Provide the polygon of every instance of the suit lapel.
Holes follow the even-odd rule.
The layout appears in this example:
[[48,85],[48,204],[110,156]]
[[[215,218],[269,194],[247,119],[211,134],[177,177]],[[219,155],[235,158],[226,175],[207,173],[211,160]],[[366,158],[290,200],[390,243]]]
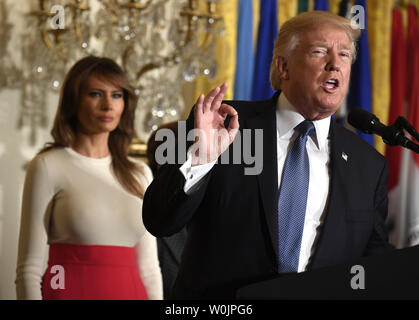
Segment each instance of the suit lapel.
[[277,205],[278,198],[277,149],[276,136],[277,138],[276,121],[276,103],[279,92],[273,96],[273,98],[264,102],[267,105],[259,107],[264,107],[266,111],[253,118],[247,119],[246,123],[246,127],[252,130],[252,134],[254,133],[254,129],[263,129],[263,170],[257,177],[259,186],[260,196],[262,200],[267,226],[277,262],[278,260],[278,214]]
[[342,233],[345,229],[346,198],[344,193],[346,188],[344,179],[346,174],[348,174],[347,161],[349,161],[344,149],[344,143],[336,129],[335,123],[332,119],[330,131],[331,146],[330,155],[330,180],[329,195],[325,218],[322,229],[320,230],[319,239],[312,261],[309,267],[316,268],[332,264],[339,259],[343,252],[345,237]]
[[[320,230],[318,243],[311,262],[308,268],[317,268],[338,261],[339,257],[343,254],[342,250],[345,246],[344,242],[345,238],[342,233],[345,228],[345,221],[346,201],[345,192],[346,188],[345,181],[345,176],[348,172],[347,162],[351,159],[345,159],[346,154],[344,148],[345,144],[339,133],[333,120],[331,120],[330,133],[330,141],[331,146],[330,155],[330,179],[329,196],[327,205],[325,218],[322,229]],[[279,91],[273,98],[263,103],[270,105],[265,105],[266,111],[252,118],[246,120],[245,128],[253,129],[263,129],[263,169],[261,173],[257,178],[259,185],[260,197],[262,201],[269,234],[274,251],[276,262],[278,261],[278,197],[279,193],[278,186],[277,152],[276,103],[279,93]]]

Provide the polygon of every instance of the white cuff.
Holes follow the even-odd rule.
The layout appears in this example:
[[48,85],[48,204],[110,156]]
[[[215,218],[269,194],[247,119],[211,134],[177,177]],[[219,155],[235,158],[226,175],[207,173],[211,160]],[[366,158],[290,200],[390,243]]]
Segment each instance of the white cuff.
[[217,159],[209,163],[201,165],[192,166],[192,156],[188,150],[187,156],[187,160],[179,169],[181,173],[182,173],[186,180],[184,187],[184,192],[188,195],[192,194],[194,191],[198,190],[201,184],[203,178],[213,167],[217,161]]

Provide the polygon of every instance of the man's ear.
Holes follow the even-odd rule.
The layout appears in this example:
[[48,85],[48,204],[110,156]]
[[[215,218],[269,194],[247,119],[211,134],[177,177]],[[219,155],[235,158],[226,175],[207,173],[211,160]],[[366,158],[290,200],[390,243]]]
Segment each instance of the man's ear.
[[278,74],[281,80],[288,80],[289,78],[288,66],[287,62],[288,62],[286,58],[281,56],[278,56],[276,60],[276,66]]

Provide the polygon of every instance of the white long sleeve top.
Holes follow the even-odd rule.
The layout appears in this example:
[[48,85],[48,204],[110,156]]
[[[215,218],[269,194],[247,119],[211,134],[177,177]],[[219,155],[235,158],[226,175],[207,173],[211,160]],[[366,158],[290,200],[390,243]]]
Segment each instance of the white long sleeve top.
[[[162,299],[162,278],[158,259],[156,239],[146,230],[142,221],[142,200],[127,192],[120,184],[111,170],[111,155],[104,158],[92,158],[84,156],[69,148],[61,148],[48,151],[35,157],[28,166],[23,193],[22,210],[16,278],[17,299],[42,299],[41,290],[41,280],[45,269],[49,245],[55,243],[122,246],[135,247],[140,276],[145,286],[149,299]],[[136,160],[141,170],[137,176],[138,182],[147,188],[153,178],[151,171],[142,161]]]

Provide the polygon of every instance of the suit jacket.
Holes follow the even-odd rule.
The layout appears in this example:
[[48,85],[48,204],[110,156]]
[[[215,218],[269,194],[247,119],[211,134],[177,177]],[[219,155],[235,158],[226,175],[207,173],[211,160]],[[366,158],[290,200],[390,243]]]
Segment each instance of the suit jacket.
[[168,237],[157,238],[158,255],[163,281],[163,296],[165,300],[169,299],[172,288],[178,273],[181,257],[182,252],[186,238],[186,228],[184,228],[179,232],[174,234]]
[[[244,175],[245,164],[216,164],[204,178],[201,187],[189,196],[183,190],[185,179],[179,170],[180,164],[162,166],[157,176],[146,191],[143,206],[143,220],[147,229],[156,236],[165,236],[175,233],[187,224],[188,234],[177,279],[174,288],[172,298],[193,299],[233,299],[238,288],[244,285],[278,276],[278,196],[276,134],[276,103],[279,91],[271,99],[264,101],[225,101],[236,109],[239,115],[240,129],[263,129],[263,171],[258,175]],[[315,251],[309,264],[309,269],[343,263],[390,249],[385,224],[388,198],[385,184],[388,175],[387,162],[379,153],[355,134],[332,121],[330,128],[330,188],[325,217]],[[193,110],[187,121],[187,129],[193,128]],[[342,154],[348,155],[346,161]],[[230,147],[226,152],[232,152]]]

